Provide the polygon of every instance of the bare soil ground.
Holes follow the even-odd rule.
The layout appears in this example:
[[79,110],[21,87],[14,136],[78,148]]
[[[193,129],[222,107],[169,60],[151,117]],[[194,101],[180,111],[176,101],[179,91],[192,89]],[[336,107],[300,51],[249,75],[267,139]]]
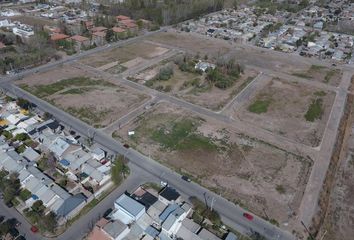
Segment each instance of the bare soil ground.
[[308,69],[309,64],[305,58],[295,56],[290,57],[287,55],[273,51],[271,52],[258,48],[247,46],[237,45],[225,40],[212,38],[194,33],[177,32],[173,30],[169,30],[168,32],[163,32],[146,37],[147,39],[160,44],[163,46],[172,46],[183,49],[190,53],[200,53],[203,57],[206,53],[211,57],[216,57],[226,55],[234,56],[237,62],[256,66],[276,71],[280,71],[286,73],[297,71],[304,71]]
[[317,65],[312,65],[307,71],[303,72],[304,71],[298,72],[293,72],[293,75],[311,80],[316,81],[322,82],[333,86],[337,86],[340,84],[342,76],[342,71],[338,69],[330,67],[326,67]]
[[[34,75],[24,78],[16,83],[25,89],[31,92],[88,123],[96,127],[105,127],[133,109],[139,106],[148,99],[148,96],[142,94],[132,89],[108,81],[83,70],[72,65],[64,65],[63,67],[59,67],[44,73]],[[84,79],[79,84],[75,84],[74,80],[72,85],[69,83],[64,85],[62,82],[68,79],[76,79]],[[54,87],[59,90],[52,91]]]
[[18,16],[14,16],[9,18],[13,21],[19,21],[22,23],[27,24],[33,26],[41,26],[43,27],[45,25],[53,26],[57,26],[58,24],[58,23],[52,20],[47,19],[39,17],[31,16],[27,16],[22,15]]
[[[150,154],[155,159],[184,174],[190,175],[192,179],[233,201],[246,207],[258,214],[264,215],[264,208],[269,217],[280,222],[284,222],[293,217],[291,210],[297,212],[310,171],[312,163],[306,159],[244,135],[239,134],[230,126],[221,124],[212,120],[202,119],[187,111],[176,106],[164,103],[160,103],[146,113],[122,128],[114,132],[112,136],[130,144],[146,155]],[[135,130],[135,135],[129,138],[127,133],[131,130]],[[192,121],[191,130],[186,128],[188,121]],[[187,129],[189,134],[183,135]]]
[[[267,130],[287,137],[298,142],[312,146],[318,146],[322,138],[333,103],[335,97],[335,93],[322,91],[304,84],[286,82],[279,79],[273,79],[266,87],[262,89],[248,105],[240,107],[242,109],[235,111],[232,107],[229,114],[234,118],[237,118],[243,121],[250,122]],[[305,119],[305,115],[315,99],[321,99],[322,103],[320,118],[312,122]],[[266,102],[268,105],[264,112],[257,113],[250,110],[251,105],[261,101]]]
[[190,102],[207,108],[213,110],[219,110],[224,106],[236,95],[244,88],[258,75],[257,71],[247,68],[245,69],[244,73],[236,81],[234,85],[226,89],[221,89],[209,84],[205,78],[206,74],[201,75],[197,73],[185,72],[181,71],[172,61],[169,65],[173,66],[173,75],[168,81],[154,80],[159,71],[159,70],[164,64],[148,69],[133,76],[132,79],[142,84],[144,84],[154,89],[170,93],[172,95],[186,100]]
[[132,60],[140,58],[145,59],[151,59],[159,56],[169,51],[169,49],[158,46],[153,44],[140,41],[136,43],[132,43],[122,47],[118,47],[114,49],[112,49],[95,54],[80,60],[83,63],[93,67],[99,67],[103,66],[112,62],[116,62],[116,61],[120,64],[122,64]]
[[326,217],[320,233],[323,240],[349,240],[353,239],[354,233],[354,207],[353,203],[354,195],[354,133],[354,122],[353,109],[350,119],[351,123],[349,123],[345,134],[342,152],[340,158],[340,163],[339,168],[336,174],[336,178],[331,193]]

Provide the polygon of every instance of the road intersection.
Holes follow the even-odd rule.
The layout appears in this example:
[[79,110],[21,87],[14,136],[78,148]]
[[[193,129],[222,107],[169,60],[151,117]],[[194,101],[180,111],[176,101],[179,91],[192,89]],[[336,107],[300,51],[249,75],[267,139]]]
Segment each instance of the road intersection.
[[[37,105],[39,109],[52,114],[56,119],[64,123],[85,137],[88,132],[94,132],[96,142],[113,152],[125,155],[130,161],[130,166],[132,170],[132,176],[127,179],[120,188],[118,188],[84,217],[80,219],[57,239],[79,239],[87,232],[90,224],[112,204],[114,199],[125,189],[132,189],[145,181],[160,181],[162,171],[166,180],[186,197],[195,196],[201,199],[206,195],[210,198],[216,199],[215,208],[220,214],[225,224],[243,233],[256,231],[270,239],[296,239],[291,234],[257,217],[251,222],[247,220],[241,215],[246,211],[220,196],[196,184],[183,181],[177,173],[131,149],[127,151],[121,143],[111,138],[111,134],[115,128],[125,124],[143,113],[150,104],[165,101],[187,109],[202,116],[226,123],[231,123],[238,131],[296,153],[311,157],[314,161],[313,169],[301,204],[299,219],[304,221],[308,226],[314,214],[320,190],[327,170],[345,103],[351,77],[353,73],[348,66],[344,67],[345,70],[342,81],[339,87],[334,87],[321,83],[314,82],[292,76],[292,80],[300,81],[311,85],[315,85],[323,89],[334,91],[337,94],[320,147],[315,148],[299,143],[249,124],[222,114],[223,112],[218,113],[167,94],[156,91],[127,79],[127,77],[155,64],[163,58],[152,61],[147,65],[138,67],[121,74],[113,75],[76,62],[80,58],[105,50],[117,47],[138,40],[143,37],[139,37],[98,48],[55,62],[31,69],[14,76],[4,77],[0,82],[0,86],[8,92],[28,100]],[[95,129],[65,112],[21,89],[14,85],[13,81],[27,75],[44,71],[70,62],[74,62],[82,67],[116,81],[129,87],[151,95],[152,99],[142,105],[121,118],[105,129]],[[263,73],[254,83],[265,81],[264,75],[271,76],[276,73],[266,69],[260,69]],[[239,95],[231,101],[236,102],[243,96]],[[249,93],[246,88],[243,94],[252,94],[252,88]],[[172,49],[177,52],[182,49]],[[30,232],[28,239],[39,239],[31,238]],[[17,215],[12,212],[8,214]],[[170,54],[163,57],[170,57]],[[28,226],[24,225],[28,230]]]

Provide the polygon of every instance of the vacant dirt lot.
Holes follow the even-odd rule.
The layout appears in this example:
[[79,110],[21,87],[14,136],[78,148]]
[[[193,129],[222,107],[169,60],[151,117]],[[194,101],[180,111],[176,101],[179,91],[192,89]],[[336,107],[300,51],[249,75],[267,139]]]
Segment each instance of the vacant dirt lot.
[[[135,75],[132,79],[138,82],[160,91],[167,92],[174,96],[184,99],[190,102],[207,108],[213,110],[219,110],[224,106],[238,93],[244,88],[258,75],[257,71],[247,68],[245,70],[243,74],[236,80],[234,85],[226,89],[221,89],[214,86],[206,80],[206,73],[202,74],[191,72],[181,71],[177,65],[172,62],[169,62],[144,71]],[[173,74],[169,80],[154,80],[159,71],[160,68],[167,65],[171,66],[173,69]]]
[[[164,103],[160,103],[134,121],[113,133],[113,137],[128,142],[146,155],[150,154],[154,158],[184,174],[190,175],[192,179],[217,192],[231,200],[247,207],[258,214],[264,215],[264,208],[270,218],[274,218],[279,222],[288,221],[289,213],[289,205],[295,212],[299,205],[312,164],[308,160],[246,136],[241,135],[234,131],[232,127],[197,117],[189,112],[175,106]],[[135,135],[129,138],[127,133],[132,130],[136,131]]]
[[126,63],[126,62],[130,61],[127,67],[132,67],[134,62],[140,63],[141,60],[146,61],[153,58],[157,57],[169,51],[169,49],[158,46],[153,44],[140,41],[141,42],[133,43],[129,44],[122,47],[118,47],[114,49],[112,49],[95,54],[80,60],[83,63],[93,67],[100,67],[113,62],[117,62],[120,64]]
[[237,118],[254,124],[272,132],[285,136],[295,141],[313,146],[318,146],[321,140],[331,109],[334,100],[335,94],[331,92],[320,91],[312,87],[303,84],[286,82],[279,79],[273,79],[266,87],[262,89],[248,105],[244,106],[239,110],[230,109],[230,114],[233,118]]
[[16,83],[26,90],[42,98],[86,122],[96,127],[103,127],[108,125],[144,102],[148,97],[131,89],[108,81],[85,71],[72,65],[70,66],[65,65],[61,67],[46,72],[27,77]]
[[317,81],[332,85],[333,86],[337,86],[341,83],[342,74],[341,70],[333,68],[326,67],[318,65],[312,65],[307,71],[303,72],[294,72],[293,75],[311,80]]
[[353,130],[354,124],[354,116],[352,112],[350,119],[351,123],[349,123],[345,134],[342,152],[340,158],[340,162],[333,188],[330,194],[330,198],[327,215],[326,217],[320,233],[324,240],[349,240],[353,239],[354,231],[354,208],[353,204],[354,194],[354,174],[353,176],[354,168],[354,134]]
[[310,63],[308,63],[306,58],[294,56],[290,57],[288,55],[274,51],[269,52],[269,51],[258,48],[233,44],[231,42],[219,39],[212,38],[193,33],[178,32],[171,30],[167,32],[163,32],[149,36],[148,39],[154,42],[163,44],[169,46],[174,46],[185,50],[190,53],[200,53],[203,57],[205,53],[212,57],[216,57],[224,55],[230,55],[235,57],[237,61],[247,65],[247,64],[286,73],[297,71],[303,71],[307,70]]

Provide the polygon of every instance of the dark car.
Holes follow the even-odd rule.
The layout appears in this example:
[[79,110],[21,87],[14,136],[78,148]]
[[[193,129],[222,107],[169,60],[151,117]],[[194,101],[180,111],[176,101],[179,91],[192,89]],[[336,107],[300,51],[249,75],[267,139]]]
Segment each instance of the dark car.
[[27,239],[23,236],[22,235],[18,236],[15,240],[25,240]]
[[184,175],[181,177],[184,181],[191,182],[191,179],[187,176]]
[[131,147],[127,144],[125,144],[122,146],[128,149]]
[[7,204],[6,202],[6,206],[9,208],[12,208],[13,206],[12,202],[8,202]]
[[19,235],[19,231],[15,228],[10,228],[9,230],[9,234],[14,238],[15,238]]
[[0,223],[4,221],[5,217],[1,215],[0,218]]
[[251,214],[247,213],[243,213],[243,216],[249,220],[252,221],[253,220],[253,216]]
[[107,209],[103,215],[104,218],[108,218],[107,217],[113,210],[114,209],[111,208]]

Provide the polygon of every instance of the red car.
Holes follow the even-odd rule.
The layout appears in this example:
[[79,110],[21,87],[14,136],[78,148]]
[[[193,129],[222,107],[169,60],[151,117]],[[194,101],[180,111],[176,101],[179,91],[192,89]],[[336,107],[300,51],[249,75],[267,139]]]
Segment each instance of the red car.
[[249,220],[252,221],[253,220],[253,216],[251,214],[247,213],[243,213],[243,216]]
[[34,233],[37,233],[39,231],[37,227],[36,226],[32,226],[30,230]]

